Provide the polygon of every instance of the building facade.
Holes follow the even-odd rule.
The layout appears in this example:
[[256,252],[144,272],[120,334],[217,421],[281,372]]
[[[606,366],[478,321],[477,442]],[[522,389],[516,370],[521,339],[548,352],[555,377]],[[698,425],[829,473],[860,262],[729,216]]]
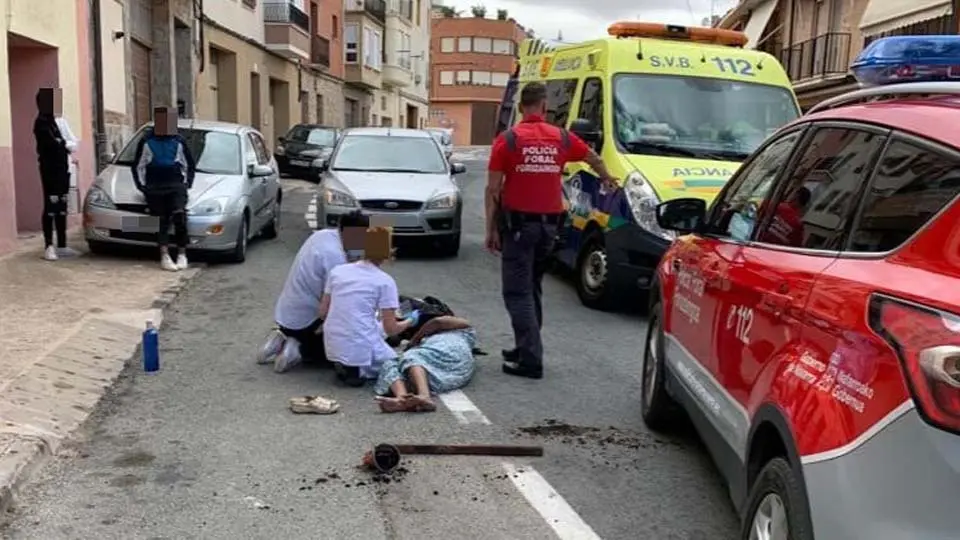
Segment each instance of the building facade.
[[[0,46],[0,65],[7,75],[0,79],[0,253],[8,252],[16,246],[19,236],[39,231],[42,206],[42,194],[32,129],[37,110],[35,97],[38,89],[44,87],[59,87],[62,91],[63,115],[80,141],[76,197],[91,184],[96,169],[93,126],[94,122],[91,71],[91,37],[89,23],[90,14],[87,0],[61,0],[57,2],[39,2],[35,0],[0,0],[0,20],[5,30],[5,39]],[[70,222],[77,224],[79,219],[73,215]]]
[[380,88],[373,91],[372,106],[368,125],[413,128],[425,128],[429,102],[429,94],[427,85],[429,60],[430,15],[427,0],[388,0],[386,4],[386,17],[384,30]]
[[339,127],[344,123],[344,103],[341,25],[343,14],[340,0],[205,0],[202,45],[202,61],[199,66],[196,117],[250,125],[262,132],[271,147],[294,125],[301,123],[316,123]]
[[857,88],[857,84],[849,72],[849,67],[866,44],[880,37],[899,35],[930,34],[957,34],[958,25],[953,13],[954,0],[743,0],[720,21],[719,27],[743,31],[749,38],[748,47],[764,51],[778,58],[791,78],[801,108],[805,110],[824,100]]
[[526,37],[525,30],[513,20],[497,20],[475,17],[440,17],[432,18],[430,80],[430,106],[429,125],[453,129],[454,145],[489,145],[494,137],[497,108],[508,80],[514,70],[518,46]]

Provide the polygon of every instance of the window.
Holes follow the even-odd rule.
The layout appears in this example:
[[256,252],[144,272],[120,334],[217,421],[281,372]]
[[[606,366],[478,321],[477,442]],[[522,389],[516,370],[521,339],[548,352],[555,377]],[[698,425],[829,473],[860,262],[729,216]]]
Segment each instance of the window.
[[554,80],[546,82],[547,98],[547,109],[546,118],[547,122],[560,127],[566,127],[569,116],[572,100],[578,85],[578,79],[568,79],[566,80]]
[[457,71],[457,84],[470,84],[471,78],[471,71]]
[[476,37],[473,40],[473,51],[480,53],[492,53],[492,38]]
[[460,37],[458,40],[458,52],[471,52],[471,45],[472,37]]
[[330,147],[334,145],[337,137],[337,133],[335,129],[318,128],[300,125],[291,129],[286,138],[291,141],[302,142]]
[[849,250],[857,252],[883,252],[895,249],[923,227],[960,193],[960,160],[956,155],[895,140],[888,147],[880,161],[870,189],[865,195],[859,222],[854,225]]
[[376,70],[380,70],[382,66],[382,36],[380,32],[366,27],[364,34],[363,52],[364,56],[364,65]]
[[344,39],[345,43],[344,47],[346,63],[358,63],[359,28],[357,24],[349,24],[344,26]]
[[491,73],[488,71],[472,71],[472,82],[474,85],[489,86],[491,83]]
[[[336,152],[332,159],[331,169],[352,169],[362,171],[392,170],[426,174],[445,174],[448,170],[445,159],[438,146],[432,138],[428,137],[380,136],[364,135],[348,135],[342,139]],[[383,176],[383,182],[389,182],[396,177]]]
[[339,37],[339,32],[340,26],[338,17],[334,14],[331,19],[332,23],[331,37],[335,40]]
[[392,127],[392,117],[385,116],[381,116],[381,126],[384,127]]
[[386,110],[387,108],[387,97],[385,96],[381,96],[381,108],[382,110]]
[[734,177],[733,182],[724,194],[722,200],[718,200],[711,211],[711,217],[708,229],[709,233],[731,238],[740,241],[746,241],[750,239],[757,221],[759,210],[771,193],[774,182],[787,163],[791,153],[800,136],[800,132],[792,132],[771,143],[762,150]]
[[599,129],[603,129],[603,107],[602,84],[600,78],[590,78],[584,83],[578,117],[589,120]]
[[247,138],[244,151],[244,162],[247,166],[252,165],[259,163],[259,157],[256,146],[251,135],[248,135]]
[[412,62],[411,61],[411,51],[412,47],[410,34],[401,31],[401,39],[399,55],[400,66],[406,69],[411,69]]
[[509,80],[509,74],[505,73],[491,73],[491,85],[501,87],[506,87]]
[[450,53],[455,51],[455,38],[448,37],[441,39],[441,52]]
[[492,51],[494,54],[511,55],[513,54],[513,44],[510,40],[496,39],[492,43]]
[[269,165],[271,157],[262,138],[259,135],[251,133],[249,136],[253,143],[259,164],[264,165]]
[[801,153],[777,204],[769,209],[772,218],[764,220],[764,228],[758,236],[758,241],[779,245],[831,251],[841,249],[863,188],[885,140],[886,136],[870,132],[843,128],[822,128],[817,130]]
[[440,71],[440,85],[454,85],[454,71]]

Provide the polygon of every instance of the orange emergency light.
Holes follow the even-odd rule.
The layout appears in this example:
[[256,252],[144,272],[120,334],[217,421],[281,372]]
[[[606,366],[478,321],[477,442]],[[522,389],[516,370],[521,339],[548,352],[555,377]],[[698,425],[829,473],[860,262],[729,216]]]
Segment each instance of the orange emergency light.
[[744,47],[749,40],[744,33],[730,30],[704,27],[691,27],[653,23],[621,21],[608,26],[608,34],[613,37],[622,38],[634,37],[645,38],[673,39],[740,47]]

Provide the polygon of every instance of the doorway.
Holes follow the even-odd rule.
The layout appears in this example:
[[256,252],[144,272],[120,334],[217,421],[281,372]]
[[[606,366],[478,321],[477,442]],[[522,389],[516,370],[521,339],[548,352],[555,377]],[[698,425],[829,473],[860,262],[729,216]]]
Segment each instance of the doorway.
[[412,129],[418,129],[421,123],[419,117],[419,111],[418,107],[408,104],[406,107],[406,127]]
[[278,137],[283,136],[290,128],[290,111],[291,105],[290,100],[289,83],[279,79],[269,78],[269,104],[272,111],[273,131],[273,135],[269,140],[274,141]]
[[192,32],[191,27],[178,19],[174,19],[174,56],[176,75],[177,97],[177,104],[181,111],[181,117],[194,118],[194,82]]
[[151,53],[150,49],[134,39],[131,39],[131,76],[133,84],[134,102],[134,120],[137,128],[152,120],[151,91]]
[[251,71],[250,84],[250,125],[258,131],[262,131],[261,96],[261,87],[260,74]]

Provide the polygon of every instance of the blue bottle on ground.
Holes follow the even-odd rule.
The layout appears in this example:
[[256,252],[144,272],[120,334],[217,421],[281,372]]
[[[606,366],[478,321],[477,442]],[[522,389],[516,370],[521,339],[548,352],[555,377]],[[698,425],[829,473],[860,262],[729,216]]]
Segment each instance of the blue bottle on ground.
[[158,331],[152,321],[147,321],[146,328],[143,333],[142,340],[143,368],[146,373],[153,373],[159,371],[159,348]]

